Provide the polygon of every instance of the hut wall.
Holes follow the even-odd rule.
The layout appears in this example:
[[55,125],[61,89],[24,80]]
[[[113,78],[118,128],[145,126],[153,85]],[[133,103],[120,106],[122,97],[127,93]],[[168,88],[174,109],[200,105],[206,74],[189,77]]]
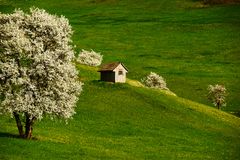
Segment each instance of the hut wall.
[[125,69],[122,65],[119,65],[115,70],[114,68],[115,74],[115,82],[120,83],[125,83],[126,81],[126,75],[127,71]]

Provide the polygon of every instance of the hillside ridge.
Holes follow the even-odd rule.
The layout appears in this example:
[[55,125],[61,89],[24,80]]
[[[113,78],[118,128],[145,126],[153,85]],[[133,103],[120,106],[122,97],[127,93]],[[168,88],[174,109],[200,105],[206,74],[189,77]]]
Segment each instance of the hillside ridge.
[[[178,96],[173,92],[169,90],[163,90],[159,89],[149,88],[145,86],[140,81],[128,78],[127,79],[126,84],[137,88],[142,88],[146,90],[150,90],[158,94],[163,94],[167,96],[169,96],[173,99],[178,102],[186,105],[187,107],[187,109],[189,109],[203,113],[209,116],[214,117],[221,120],[221,121],[225,121],[235,126],[240,127],[240,118],[236,116],[226,112],[207,105],[184,98]],[[91,75],[96,75],[93,77],[97,78],[99,76],[97,72],[98,68],[80,64],[77,64],[81,74],[81,71],[84,72],[88,71],[87,72],[91,73]],[[102,82],[105,83],[110,83],[114,85],[114,83],[110,82]],[[84,82],[88,81],[90,80],[86,80],[85,78]],[[93,80],[91,79],[90,81],[97,81],[95,80],[97,79]],[[120,85],[122,84],[117,84],[116,82],[116,85]],[[224,119],[227,118],[229,119]]]

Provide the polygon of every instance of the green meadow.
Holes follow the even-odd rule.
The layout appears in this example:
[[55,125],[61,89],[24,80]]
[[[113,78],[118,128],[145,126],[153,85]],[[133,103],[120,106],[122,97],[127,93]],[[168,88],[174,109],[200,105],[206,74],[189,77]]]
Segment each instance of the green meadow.
[[100,52],[104,55],[104,62],[121,61],[128,67],[130,71],[128,76],[133,79],[140,80],[147,74],[152,71],[162,75],[166,80],[169,88],[179,96],[199,102],[204,104],[211,105],[206,98],[208,85],[217,83],[225,85],[228,91],[227,106],[224,110],[231,112],[239,112],[240,105],[240,88],[239,83],[240,67],[240,5],[203,6],[199,1],[189,0],[171,0],[173,1],[162,0],[79,0],[66,1],[52,0],[45,1],[35,0],[16,1],[12,0],[2,0],[0,4],[0,11],[4,13],[11,12],[16,8],[20,8],[27,11],[29,7],[34,6],[45,9],[52,14],[63,15],[67,17],[73,27],[74,32],[73,39],[77,52],[82,49],[93,50]]
[[95,80],[98,76],[95,68],[78,65],[79,70],[81,70],[80,77],[84,77],[85,87],[78,104],[77,113],[72,120],[69,120],[67,125],[61,120],[52,121],[47,118],[42,121],[37,123],[34,127],[34,140],[25,140],[16,138],[17,129],[14,120],[4,116],[0,120],[0,159],[102,159],[174,159],[182,159],[186,160],[199,159],[230,159],[234,160],[239,159],[240,155],[239,150],[240,136],[240,119],[232,115],[198,103],[169,94],[167,94],[162,91],[140,87],[135,87],[129,84],[116,84],[100,82]]
[[[63,15],[68,18],[74,30],[73,39],[77,52],[83,49],[101,52],[104,56],[104,62],[121,61],[129,68],[129,81],[125,84],[117,84],[98,82],[99,76],[96,68],[77,64],[80,78],[85,84],[76,109],[77,114],[66,124],[60,120],[52,121],[47,118],[35,124],[33,134],[35,140],[24,140],[16,137],[17,129],[14,119],[0,115],[0,159],[123,159],[192,159],[230,159],[235,160],[240,158],[240,119],[227,112],[240,112],[240,44],[240,5],[226,5],[206,6],[195,0],[78,0],[69,1],[65,0],[0,0],[0,13],[10,13],[16,8],[20,8],[26,11],[32,6],[43,8],[52,14]],[[206,97],[208,84],[224,84],[228,90],[227,105],[222,111],[216,110]],[[166,79],[168,88],[178,96],[158,90],[145,88],[134,84],[133,82],[139,81],[151,71],[158,73]]]

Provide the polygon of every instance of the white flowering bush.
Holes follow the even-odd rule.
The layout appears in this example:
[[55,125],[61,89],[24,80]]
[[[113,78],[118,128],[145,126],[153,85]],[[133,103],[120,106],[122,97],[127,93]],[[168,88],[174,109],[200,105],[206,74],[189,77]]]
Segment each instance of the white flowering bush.
[[152,88],[156,88],[166,90],[170,90],[167,87],[167,85],[163,77],[153,72],[152,71],[149,75],[142,79],[143,84],[148,87]]
[[79,54],[77,59],[77,63],[78,61],[79,63],[91,66],[97,66],[101,65],[103,57],[100,53],[96,53],[95,51],[91,50],[92,51],[87,51],[83,49]]
[[222,109],[220,108],[224,105],[226,105],[226,100],[225,102],[226,96],[226,90],[225,86],[217,84],[215,85],[209,85],[208,88],[208,98],[214,105],[215,106],[219,109]]
[[[0,114],[11,114],[15,117],[20,136],[26,138],[31,138],[32,132],[32,126],[35,120],[41,120],[44,115],[48,115],[52,118],[59,117],[66,119],[70,118],[75,113],[74,109],[83,85],[77,80],[77,71],[72,63],[74,56],[74,52],[71,43],[72,30],[67,19],[63,16],[59,17],[55,15],[50,15],[44,10],[36,8],[31,8],[29,13],[25,13],[21,10],[16,10],[11,14],[0,14],[0,92],[1,98],[0,103]],[[24,117],[25,129],[25,134],[23,131],[22,120]]]

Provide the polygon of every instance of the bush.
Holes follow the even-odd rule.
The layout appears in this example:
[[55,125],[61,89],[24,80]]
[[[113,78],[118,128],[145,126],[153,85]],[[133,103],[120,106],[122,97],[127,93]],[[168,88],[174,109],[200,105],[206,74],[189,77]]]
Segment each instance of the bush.
[[167,87],[167,85],[163,77],[153,72],[151,72],[148,76],[142,79],[142,83],[143,82],[145,86],[152,88],[156,88],[160,89],[169,90]]
[[226,105],[225,99],[226,97],[226,90],[225,86],[216,84],[215,86],[211,85],[208,86],[208,98],[214,105],[215,106],[219,109],[221,109],[221,106]]
[[87,51],[83,49],[79,54],[78,59],[77,57],[77,62],[79,62],[79,63],[91,66],[97,66],[101,65],[103,57],[100,53],[97,53],[92,50],[91,51]]

